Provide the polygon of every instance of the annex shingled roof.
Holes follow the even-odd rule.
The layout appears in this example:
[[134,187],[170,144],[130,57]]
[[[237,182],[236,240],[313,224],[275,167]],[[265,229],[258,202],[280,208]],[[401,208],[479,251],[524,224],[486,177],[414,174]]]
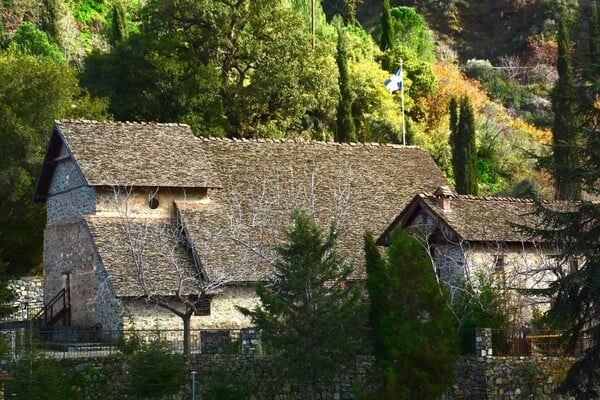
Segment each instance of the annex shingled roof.
[[209,154],[203,150],[200,139],[195,138],[189,126],[180,124],[99,122],[76,120],[55,121],[55,129],[63,138],[87,181],[90,185],[172,187],[221,187]]
[[[462,239],[468,241],[486,241],[519,242],[532,240],[520,227],[543,228],[543,221],[540,215],[536,213],[536,205],[533,200],[507,197],[490,197],[452,194],[449,209],[445,210],[439,207],[435,195],[427,194],[421,194],[414,197],[409,207],[405,208],[392,225],[387,229],[382,238],[400,223],[406,224],[417,211],[419,207],[424,208],[432,215],[451,229]],[[545,202],[545,206],[557,210],[568,210],[573,208],[574,202]]]

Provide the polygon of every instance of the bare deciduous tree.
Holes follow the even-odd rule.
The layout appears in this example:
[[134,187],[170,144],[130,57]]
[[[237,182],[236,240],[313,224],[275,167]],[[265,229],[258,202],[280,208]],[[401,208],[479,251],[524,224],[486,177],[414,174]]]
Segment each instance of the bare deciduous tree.
[[317,170],[307,171],[286,171],[291,176],[263,176],[250,195],[232,190],[212,193],[210,202],[200,202],[196,199],[174,200],[168,213],[152,213],[145,209],[140,210],[140,204],[147,204],[159,193],[159,189],[142,191],[129,187],[113,187],[113,206],[118,218],[126,249],[133,263],[134,279],[130,279],[130,292],[140,299],[168,310],[183,320],[184,353],[189,355],[191,343],[191,317],[226,286],[233,283],[266,280],[277,257],[275,246],[282,238],[283,229],[290,223],[293,209],[301,208],[311,215],[318,215],[321,224],[335,224],[341,237],[359,229],[350,216],[349,208],[352,200],[351,177],[341,177],[334,187],[321,188]]

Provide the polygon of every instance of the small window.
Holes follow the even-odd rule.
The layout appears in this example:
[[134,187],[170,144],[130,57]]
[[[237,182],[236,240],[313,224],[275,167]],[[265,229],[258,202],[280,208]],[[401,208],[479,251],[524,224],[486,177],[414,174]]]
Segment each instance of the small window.
[[148,205],[150,209],[157,209],[159,206],[159,200],[154,197],[152,197],[149,201]]
[[578,271],[579,270],[579,266],[578,259],[575,257],[569,257],[568,261],[569,267],[569,273],[573,273]]
[[211,314],[211,300],[212,299],[208,298],[197,304],[194,313],[195,316],[210,316]]
[[497,254],[496,257],[494,268],[495,272],[501,273],[504,272],[504,268],[506,264],[505,254]]

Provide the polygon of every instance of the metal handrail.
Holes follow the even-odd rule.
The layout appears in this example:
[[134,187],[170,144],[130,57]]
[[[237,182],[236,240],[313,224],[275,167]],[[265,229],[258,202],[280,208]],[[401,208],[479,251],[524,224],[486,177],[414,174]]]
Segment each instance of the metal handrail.
[[38,312],[34,318],[34,320],[39,320],[40,322],[43,318],[44,323],[47,324],[51,321],[55,315],[53,311],[54,310],[54,306],[62,300],[62,307],[57,313],[57,314],[69,308],[70,307],[69,294],[69,289],[63,288]]

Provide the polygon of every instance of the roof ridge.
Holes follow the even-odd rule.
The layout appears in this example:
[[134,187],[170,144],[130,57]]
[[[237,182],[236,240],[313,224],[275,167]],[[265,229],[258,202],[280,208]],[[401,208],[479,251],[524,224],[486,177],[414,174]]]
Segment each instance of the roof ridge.
[[[459,198],[470,200],[498,201],[499,202],[521,203],[526,204],[534,204],[536,200],[529,198],[523,198],[507,196],[482,196],[459,194],[454,195]],[[539,200],[543,204],[577,204],[577,201],[559,200]]]
[[159,122],[137,121],[102,121],[83,119],[58,119],[53,122],[60,124],[61,123],[79,124],[86,125],[84,124],[93,125],[97,124],[108,125],[138,126],[154,126],[177,127],[191,127],[187,124],[183,123],[163,123]]
[[355,147],[359,146],[368,147],[383,147],[396,149],[403,148],[408,148],[421,149],[421,147],[413,145],[405,145],[390,143],[364,142],[343,142],[323,141],[299,138],[232,138],[209,136],[199,136],[198,138],[205,142],[217,141],[235,143],[292,143],[317,144],[335,146],[348,146]]

